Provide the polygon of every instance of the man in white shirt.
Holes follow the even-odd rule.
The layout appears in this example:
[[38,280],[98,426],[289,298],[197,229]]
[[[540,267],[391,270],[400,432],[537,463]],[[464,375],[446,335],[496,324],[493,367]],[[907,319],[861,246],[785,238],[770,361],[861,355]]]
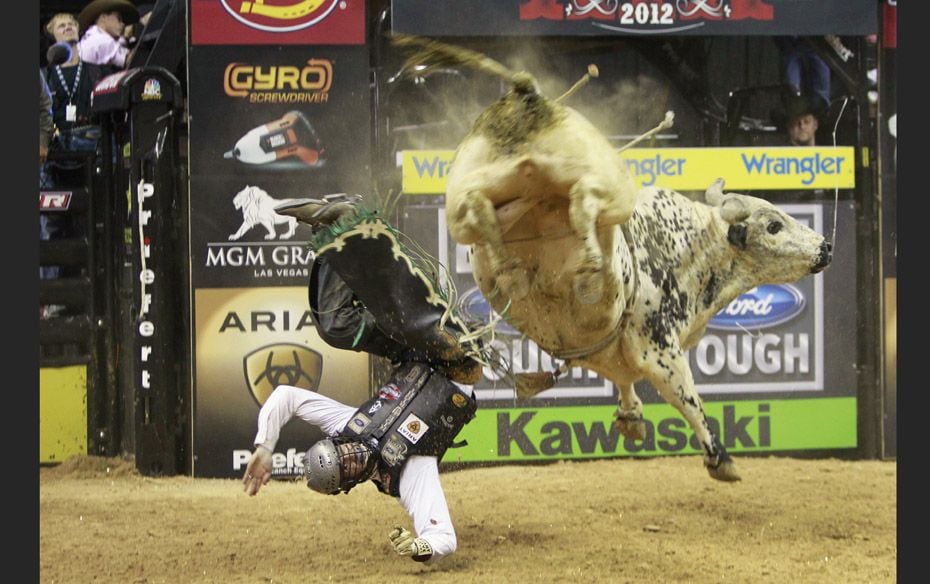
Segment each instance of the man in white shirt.
[[288,385],[278,385],[260,409],[254,451],[243,477],[243,488],[251,497],[272,477],[272,456],[282,427],[295,416],[313,425],[330,437],[313,444],[304,457],[305,476],[310,489],[327,494],[346,493],[355,486],[370,479],[382,493],[396,497],[413,520],[414,534],[397,525],[388,535],[395,552],[419,562],[434,563],[456,551],[457,540],[439,477],[438,464],[464,425],[473,419],[477,407],[471,385],[480,378],[484,347],[444,301],[436,300],[441,296],[398,240],[396,233],[382,218],[357,212],[354,199],[344,197],[276,210],[321,230],[314,239],[315,258],[311,271],[309,290],[311,314],[321,338],[332,346],[384,356],[395,366],[391,377],[372,398],[355,408],[315,392]]
[[[340,494],[367,480],[372,480],[381,492],[396,497],[411,518],[415,535],[401,527],[395,527],[388,536],[397,554],[431,564],[453,553],[457,546],[457,539],[439,476],[438,461],[462,426],[473,417],[475,406],[471,387],[450,382],[423,364],[414,364],[400,370],[398,378],[407,377],[413,368],[426,378],[422,386],[414,387],[392,382],[384,386],[376,397],[357,409],[318,393],[287,385],[279,385],[260,409],[254,452],[243,477],[244,491],[254,496],[272,477],[272,455],[282,427],[295,416],[315,426],[332,438],[319,441],[306,453],[304,461],[309,488],[325,494]],[[386,417],[391,415],[392,405],[413,393],[407,407],[395,415],[388,429],[377,438],[357,439],[358,434],[352,429],[367,422],[374,431],[380,419],[366,412],[375,408]],[[404,453],[405,457],[392,465],[387,462],[401,450],[413,451],[418,445],[425,454]],[[460,413],[457,423],[443,427],[442,416],[447,419]],[[388,452],[376,450],[372,443],[388,447]],[[398,385],[402,390],[393,400]],[[408,443],[411,437],[418,441],[414,444]],[[446,401],[436,395],[449,397]]]

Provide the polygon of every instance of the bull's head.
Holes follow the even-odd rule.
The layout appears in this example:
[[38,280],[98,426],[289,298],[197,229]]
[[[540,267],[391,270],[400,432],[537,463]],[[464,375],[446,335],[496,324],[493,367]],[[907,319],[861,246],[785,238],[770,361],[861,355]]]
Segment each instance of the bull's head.
[[739,250],[739,257],[753,270],[753,278],[761,283],[791,282],[811,273],[817,273],[825,269],[832,259],[832,246],[822,235],[796,220],[769,202],[759,198],[735,193],[723,194],[723,179],[717,179],[705,192],[706,202],[716,208],[720,216],[727,225],[727,241]]

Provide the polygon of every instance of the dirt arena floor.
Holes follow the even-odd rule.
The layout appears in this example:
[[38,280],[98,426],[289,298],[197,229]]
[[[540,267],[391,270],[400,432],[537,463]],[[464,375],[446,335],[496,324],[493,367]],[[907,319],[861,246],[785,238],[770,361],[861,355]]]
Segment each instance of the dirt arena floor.
[[777,457],[738,457],[743,482],[721,483],[708,478],[697,456],[564,462],[544,465],[448,469],[442,477],[459,540],[458,552],[433,568],[394,555],[386,537],[393,524],[410,526],[401,506],[366,483],[344,496],[317,495],[300,482],[273,481],[252,499],[243,493],[240,482],[232,479],[154,478],[137,475],[131,462],[115,458],[75,457],[57,466],[40,469],[39,559],[41,583],[290,583],[341,582],[364,583],[577,583],[888,583],[897,582],[896,502],[897,465],[894,461],[807,460]]

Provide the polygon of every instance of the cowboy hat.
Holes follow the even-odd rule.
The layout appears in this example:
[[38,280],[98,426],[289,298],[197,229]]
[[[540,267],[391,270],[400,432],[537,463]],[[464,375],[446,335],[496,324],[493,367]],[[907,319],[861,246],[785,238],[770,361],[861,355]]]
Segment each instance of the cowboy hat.
[[119,12],[125,24],[133,24],[137,22],[140,16],[137,7],[127,0],[94,0],[82,9],[77,18],[82,31],[86,30],[95,23],[98,17],[102,14],[113,12]]
[[827,105],[821,98],[812,98],[803,94],[791,93],[783,98],[783,106],[775,109],[771,114],[772,119],[778,127],[785,129],[788,123],[804,115],[810,114],[819,120],[826,113]]
[[816,117],[820,117],[822,108],[815,104],[813,99],[803,95],[796,95],[789,98],[786,108],[786,118],[789,121],[808,114],[814,115]]

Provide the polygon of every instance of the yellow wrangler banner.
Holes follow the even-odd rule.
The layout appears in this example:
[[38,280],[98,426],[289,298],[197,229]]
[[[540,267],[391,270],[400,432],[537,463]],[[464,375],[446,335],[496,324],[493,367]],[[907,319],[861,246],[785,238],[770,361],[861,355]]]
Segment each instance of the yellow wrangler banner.
[[[791,190],[855,188],[854,147],[828,147],[749,147],[721,148],[636,148],[623,151],[620,155],[629,165],[641,186],[659,186],[675,190],[704,190],[719,177],[724,178],[726,190]],[[405,194],[444,194],[453,155],[453,150],[410,150],[402,152],[402,185]]]

